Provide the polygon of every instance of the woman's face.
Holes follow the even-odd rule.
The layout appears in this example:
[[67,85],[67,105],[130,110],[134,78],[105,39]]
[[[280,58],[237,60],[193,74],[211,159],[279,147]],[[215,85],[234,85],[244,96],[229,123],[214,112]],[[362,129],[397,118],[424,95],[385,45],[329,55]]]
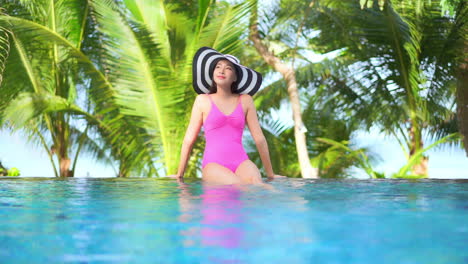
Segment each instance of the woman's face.
[[230,61],[226,60],[220,60],[216,65],[214,70],[213,72],[213,76],[214,80],[217,85],[228,86],[229,88],[231,84],[237,80],[236,73],[236,71],[233,65]]

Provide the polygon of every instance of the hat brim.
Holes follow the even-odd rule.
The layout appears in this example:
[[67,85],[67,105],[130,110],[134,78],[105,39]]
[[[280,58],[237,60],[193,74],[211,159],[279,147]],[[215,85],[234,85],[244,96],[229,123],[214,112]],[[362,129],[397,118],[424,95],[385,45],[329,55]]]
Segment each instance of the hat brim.
[[213,70],[220,58],[228,60],[236,67],[237,79],[237,83],[238,83],[236,92],[240,94],[245,94],[254,95],[260,88],[262,81],[262,75],[259,73],[251,69],[240,64],[239,63],[236,58],[230,55],[225,55],[209,47],[201,47],[196,53],[193,60],[192,65],[193,86],[195,91],[199,94],[208,94],[213,81]]

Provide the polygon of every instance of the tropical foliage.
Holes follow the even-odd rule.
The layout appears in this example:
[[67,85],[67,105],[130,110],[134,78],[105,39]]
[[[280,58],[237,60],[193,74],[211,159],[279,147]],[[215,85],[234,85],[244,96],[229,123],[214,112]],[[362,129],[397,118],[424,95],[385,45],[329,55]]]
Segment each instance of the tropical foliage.
[[[269,146],[275,172],[293,177],[303,176],[307,164],[317,169],[320,177],[352,177],[350,168],[361,168],[371,178],[383,177],[383,173],[375,172],[372,167],[377,157],[368,149],[354,147],[353,132],[376,127],[397,139],[409,161],[394,177],[427,177],[427,162],[426,151],[438,144],[460,145],[463,140],[468,155],[468,133],[467,122],[468,88],[466,59],[468,8],[465,0],[416,1],[402,0],[304,1],[300,0],[248,1],[236,5],[234,1],[90,0],[15,0],[0,3],[0,128],[20,132],[32,143],[43,147],[48,154],[56,176],[73,176],[82,153],[116,166],[119,176],[157,176],[174,173],[178,164],[180,148],[195,95],[191,86],[191,59],[200,46],[210,46],[224,53],[234,54],[246,64],[265,74],[265,86],[254,98]],[[204,146],[203,140],[198,140],[194,148],[187,174],[193,176],[198,174]],[[261,167],[260,160],[252,142],[246,137],[249,156]],[[293,109],[294,121],[284,117],[284,109]],[[317,53],[329,59],[315,60]],[[426,147],[426,140],[436,142]],[[302,147],[306,155],[298,155]]]
[[[77,153],[83,141],[89,141],[90,152],[104,158],[106,153],[119,162],[119,176],[127,176],[131,172],[152,175],[158,173],[157,162],[164,164],[169,172],[174,170],[178,160],[178,152],[188,116],[187,111],[194,97],[190,87],[191,58],[199,46],[211,46],[225,53],[237,53],[240,47],[242,30],[241,18],[249,11],[249,5],[214,4],[210,1],[199,1],[197,17],[190,17],[179,11],[179,6],[161,1],[91,1],[89,6],[87,1],[23,1],[14,5],[1,18],[4,27],[10,30],[15,48],[7,62],[7,68],[14,74],[4,73],[12,81],[4,80],[8,95],[1,105],[6,109],[2,114],[10,125],[30,131],[33,139],[41,141],[51,157],[56,153],[61,167],[68,168],[71,147],[78,142]],[[74,122],[77,114],[87,119],[84,131],[71,126]],[[91,137],[86,135],[88,127],[92,127],[100,141],[92,145]],[[81,94],[81,100],[86,102],[89,113],[74,103]],[[20,86],[11,83],[15,80],[25,80]],[[60,176],[72,176],[66,171],[61,169]],[[44,135],[47,130],[50,134],[51,144]],[[71,7],[79,9],[82,13],[73,13]],[[22,39],[29,40],[28,45],[22,45]],[[15,18],[7,13],[19,14]],[[83,42],[89,46],[81,46]],[[84,88],[80,93],[79,87]]]
[[[439,1],[420,2],[416,1],[367,1],[366,5],[353,2],[329,1],[318,7],[317,21],[323,32],[309,43],[323,52],[334,50],[342,50],[341,55],[346,63],[346,81],[338,81],[334,87],[343,101],[342,111],[349,111],[368,128],[375,125],[379,126],[383,131],[392,135],[399,141],[409,160],[424,147],[423,139],[425,134],[436,138],[445,136],[456,131],[440,129],[445,125],[452,122],[455,116],[455,77],[450,72],[450,62],[445,59],[455,50],[451,45],[453,31],[462,28],[454,28],[452,18],[443,15]],[[427,175],[427,157],[419,156],[418,162],[411,161],[413,174],[423,176]]]
[[[97,142],[88,134],[88,127],[82,129],[83,124],[81,120],[93,117],[88,113],[91,104],[78,102],[79,93],[87,93],[86,84],[87,80],[83,76],[84,69],[80,63],[88,60],[80,50],[85,35],[87,14],[86,1],[20,1],[7,4],[0,18],[0,25],[8,35],[10,50],[6,59],[0,108],[2,115],[2,123],[14,129],[24,129],[30,140],[43,146],[50,158],[56,176],[73,176],[77,158],[81,150],[86,150],[98,157],[105,157],[104,153]],[[93,68],[89,61],[86,68]]]

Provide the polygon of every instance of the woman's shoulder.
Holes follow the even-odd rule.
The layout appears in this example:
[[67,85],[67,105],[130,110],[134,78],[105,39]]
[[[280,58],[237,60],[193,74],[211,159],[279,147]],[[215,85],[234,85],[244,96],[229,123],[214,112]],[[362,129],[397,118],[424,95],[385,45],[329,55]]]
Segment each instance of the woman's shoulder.
[[208,99],[209,95],[207,94],[201,93],[203,94],[198,94],[196,97],[197,99],[200,98]]
[[241,94],[240,97],[240,101],[241,99],[242,103],[246,104],[250,104],[253,103],[253,99],[251,95],[247,94]]
[[200,109],[202,111],[207,111],[207,107],[211,106],[210,105],[210,99],[208,94],[200,94],[196,96],[194,104],[196,108]]
[[244,112],[247,112],[252,109],[255,109],[255,107],[253,99],[251,95],[245,94],[241,94],[240,97],[240,101],[244,110]]
[[203,103],[209,100],[209,95],[207,94],[198,94],[195,99],[196,102]]

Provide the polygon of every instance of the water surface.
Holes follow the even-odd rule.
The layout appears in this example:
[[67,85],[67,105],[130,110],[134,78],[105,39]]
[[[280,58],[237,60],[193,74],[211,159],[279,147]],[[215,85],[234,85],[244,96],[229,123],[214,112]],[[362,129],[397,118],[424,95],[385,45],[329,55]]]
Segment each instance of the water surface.
[[240,188],[233,186],[209,188],[194,180],[180,186],[173,180],[141,178],[121,179],[97,179],[87,178],[65,179],[37,178],[0,178],[0,263],[7,263],[96,262],[129,263],[468,263],[468,180],[319,180],[285,179],[272,182],[273,190],[252,186]]

